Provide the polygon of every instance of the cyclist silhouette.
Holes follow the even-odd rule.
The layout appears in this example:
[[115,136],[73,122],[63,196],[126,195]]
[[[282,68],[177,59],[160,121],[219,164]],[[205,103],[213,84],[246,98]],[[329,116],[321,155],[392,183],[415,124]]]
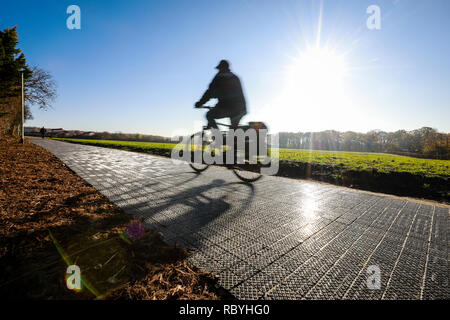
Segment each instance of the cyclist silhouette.
[[219,70],[206,91],[201,98],[195,105],[196,108],[201,108],[203,104],[213,98],[217,98],[219,100],[213,109],[207,112],[206,117],[208,121],[208,128],[214,128],[218,129],[215,119],[230,118],[231,124],[231,129],[236,129],[238,126],[241,119],[247,113],[246,108],[246,104],[240,80],[237,76],[230,71],[230,66],[229,62],[222,59],[216,68]]

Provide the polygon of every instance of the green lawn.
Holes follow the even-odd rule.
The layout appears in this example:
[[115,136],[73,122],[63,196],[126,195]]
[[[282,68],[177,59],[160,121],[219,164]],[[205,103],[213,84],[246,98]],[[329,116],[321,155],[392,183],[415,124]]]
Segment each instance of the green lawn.
[[[279,157],[281,161],[286,160],[310,163],[315,163],[329,165],[340,165],[350,169],[361,170],[376,169],[381,172],[406,172],[423,175],[430,177],[435,176],[446,177],[450,176],[450,160],[438,160],[414,158],[410,157],[379,153],[365,153],[351,152],[329,151],[306,150],[290,149],[280,149]],[[161,150],[170,150],[177,144],[167,143],[159,143],[103,140],[75,139],[57,138],[56,140],[99,146],[117,148],[152,153],[158,150],[158,154],[161,154]],[[166,155],[171,155],[168,151]]]
[[291,160],[305,162],[312,162],[324,164],[344,165],[344,166],[359,170],[376,169],[381,172],[407,172],[417,174],[422,174],[426,176],[450,176],[450,160],[441,160],[425,159],[381,153],[367,153],[351,152],[329,151],[306,150],[290,149],[280,149],[280,160]]
[[80,139],[58,138],[54,138],[54,140],[73,142],[84,144],[94,145],[101,146],[117,146],[136,147],[144,149],[167,149],[171,150],[176,144],[170,143],[137,142],[133,141],[125,141],[103,140]]

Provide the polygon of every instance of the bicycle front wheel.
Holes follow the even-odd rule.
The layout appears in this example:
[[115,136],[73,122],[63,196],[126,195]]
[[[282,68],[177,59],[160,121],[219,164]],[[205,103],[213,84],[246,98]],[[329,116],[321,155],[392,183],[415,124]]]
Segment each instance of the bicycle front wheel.
[[199,173],[204,171],[208,169],[209,165],[204,163],[203,160],[203,154],[205,147],[208,147],[208,143],[204,141],[204,139],[203,132],[200,132],[191,136],[190,141],[191,158],[191,162],[189,164],[192,169]]

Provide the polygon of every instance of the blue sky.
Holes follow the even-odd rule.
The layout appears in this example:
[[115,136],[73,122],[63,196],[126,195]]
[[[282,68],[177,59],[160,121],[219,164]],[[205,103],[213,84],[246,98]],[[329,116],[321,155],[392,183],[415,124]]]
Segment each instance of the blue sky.
[[[58,85],[58,97],[52,110],[42,111],[33,108],[34,120],[27,122],[27,126],[63,127],[69,129],[156,134],[168,136],[179,130],[191,131],[203,121],[204,111],[192,109],[215,74],[214,66],[223,58],[230,60],[232,69],[242,80],[250,113],[243,121],[265,120],[273,131],[314,131],[330,129],[366,132],[373,129],[392,131],[430,126],[450,133],[450,43],[448,36],[450,29],[450,2],[446,0],[419,1],[411,0],[328,0],[318,1],[306,0],[286,1],[282,0],[172,1],[83,1],[68,1],[28,1],[3,3],[0,13],[0,29],[17,25],[21,44],[30,65],[37,65],[51,72]],[[76,3],[81,9],[81,30],[68,30],[66,26],[66,7]],[[366,7],[374,4],[381,8],[381,30],[368,30]],[[307,54],[311,47],[319,48],[318,55]],[[325,51],[325,60],[315,59]],[[309,79],[316,75],[322,76],[310,83]],[[311,66],[317,64],[318,72]]]

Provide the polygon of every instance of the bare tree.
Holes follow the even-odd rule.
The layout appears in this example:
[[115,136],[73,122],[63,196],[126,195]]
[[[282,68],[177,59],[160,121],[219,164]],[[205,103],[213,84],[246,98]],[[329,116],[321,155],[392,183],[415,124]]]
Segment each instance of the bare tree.
[[56,84],[52,77],[50,73],[42,69],[34,66],[31,70],[32,72],[31,76],[25,82],[25,98],[27,106],[33,105],[37,105],[41,109],[47,109],[51,107],[51,103],[56,99]]

